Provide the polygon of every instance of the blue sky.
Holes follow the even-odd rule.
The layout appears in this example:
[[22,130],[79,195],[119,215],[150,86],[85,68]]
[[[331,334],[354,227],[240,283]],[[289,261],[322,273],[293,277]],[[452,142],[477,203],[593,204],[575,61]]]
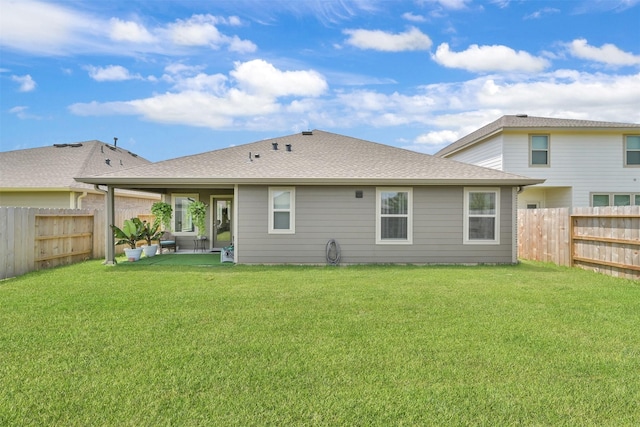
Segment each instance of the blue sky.
[[0,151],[4,151],[96,139],[111,143],[116,136],[119,145],[155,162],[315,128],[423,152],[431,153],[503,115],[524,113],[539,116],[640,123],[640,0],[492,1],[458,0],[339,0],[79,1],[0,0]]

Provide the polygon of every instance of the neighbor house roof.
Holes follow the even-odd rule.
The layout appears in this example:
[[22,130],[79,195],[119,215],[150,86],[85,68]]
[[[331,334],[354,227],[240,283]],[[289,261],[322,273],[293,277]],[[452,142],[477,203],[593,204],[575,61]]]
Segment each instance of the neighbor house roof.
[[119,171],[138,166],[150,164],[148,160],[119,147],[94,140],[82,142],[65,144],[55,144],[51,146],[3,152],[0,152],[0,191],[50,191],[54,190],[77,191],[93,190],[94,186],[74,180],[74,176],[85,176],[115,171]]
[[95,176],[79,175],[79,180],[90,183],[112,185],[122,188],[201,187],[214,185],[253,184],[420,184],[452,184],[471,183],[482,184],[529,185],[543,182],[543,180],[528,178],[495,170],[457,162],[407,150],[318,130],[291,135],[169,160]]
[[504,131],[505,129],[518,130],[530,130],[534,129],[551,131],[552,130],[572,129],[577,130],[609,130],[614,129],[622,131],[638,131],[640,128],[640,124],[584,120],[535,117],[522,114],[523,115],[506,115],[501,117],[495,121],[469,134],[439,151],[435,155],[440,157],[444,157],[455,152],[473,145],[491,136]]

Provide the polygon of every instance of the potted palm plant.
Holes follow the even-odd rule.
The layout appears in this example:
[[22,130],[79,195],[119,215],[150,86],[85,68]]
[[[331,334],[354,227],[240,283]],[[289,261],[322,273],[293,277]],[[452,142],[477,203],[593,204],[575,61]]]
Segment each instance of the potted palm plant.
[[111,227],[114,233],[114,237],[118,239],[115,244],[118,245],[122,244],[130,247],[124,249],[126,255],[129,261],[133,262],[139,260],[142,252],[142,248],[137,248],[136,245],[139,240],[143,240],[145,237],[143,229],[144,227],[143,222],[138,218],[130,218],[132,219],[125,220],[122,229],[112,224]]
[[157,252],[158,245],[153,243],[153,241],[159,241],[163,233],[160,229],[161,222],[157,220],[152,223],[143,220],[143,226],[142,231],[143,237],[147,244],[147,245],[142,247],[145,256],[150,257],[155,256]]

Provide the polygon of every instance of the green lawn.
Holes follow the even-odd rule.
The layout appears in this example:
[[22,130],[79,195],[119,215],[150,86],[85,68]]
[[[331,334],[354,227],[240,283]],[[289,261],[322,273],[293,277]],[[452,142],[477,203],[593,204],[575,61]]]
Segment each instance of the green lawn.
[[344,425],[348,426],[431,425],[640,425],[640,282],[618,279],[593,273],[528,262],[518,266],[442,267],[395,266],[299,267],[135,265],[108,267],[94,261],[32,274],[0,282],[0,425],[129,426],[193,425]]

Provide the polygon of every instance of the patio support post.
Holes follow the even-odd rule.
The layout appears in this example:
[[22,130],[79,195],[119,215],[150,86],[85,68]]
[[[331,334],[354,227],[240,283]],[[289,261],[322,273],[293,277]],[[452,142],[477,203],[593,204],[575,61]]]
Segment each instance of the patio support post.
[[110,186],[107,186],[107,191],[105,195],[106,203],[106,208],[105,253],[105,265],[115,265],[115,238],[110,226],[115,223],[115,211],[114,207],[115,203],[114,191],[114,187]]

